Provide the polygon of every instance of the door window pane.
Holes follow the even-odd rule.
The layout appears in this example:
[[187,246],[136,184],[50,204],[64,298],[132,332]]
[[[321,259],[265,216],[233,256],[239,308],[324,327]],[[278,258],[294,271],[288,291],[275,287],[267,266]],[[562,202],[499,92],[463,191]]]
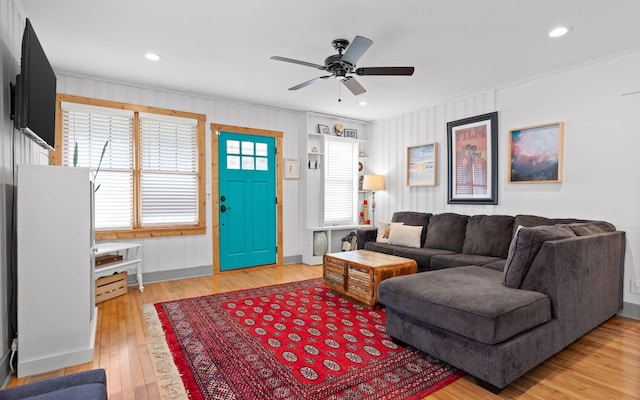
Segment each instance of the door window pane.
[[243,141],[242,144],[242,154],[245,155],[253,155],[254,153],[254,144],[253,142]]
[[227,143],[227,154],[240,154],[240,142],[238,141],[232,140],[228,140]]
[[265,157],[269,154],[267,154],[268,147],[266,143],[256,143],[256,156],[261,156]]
[[242,159],[242,169],[245,170],[254,170],[254,157],[250,156],[249,157],[243,156]]
[[263,171],[267,171],[268,169],[268,158],[262,157],[256,157],[256,170]]
[[231,156],[227,156],[227,169],[230,169],[235,170],[240,169],[240,156],[233,156],[229,155]]

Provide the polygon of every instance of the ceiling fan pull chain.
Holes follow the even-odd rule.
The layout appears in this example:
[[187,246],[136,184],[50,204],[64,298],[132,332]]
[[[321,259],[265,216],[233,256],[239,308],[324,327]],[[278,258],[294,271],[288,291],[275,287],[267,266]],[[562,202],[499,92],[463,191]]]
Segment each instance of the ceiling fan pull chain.
[[338,81],[338,90],[339,88],[338,92],[339,92],[338,98],[338,102],[341,102],[341,90],[340,81]]

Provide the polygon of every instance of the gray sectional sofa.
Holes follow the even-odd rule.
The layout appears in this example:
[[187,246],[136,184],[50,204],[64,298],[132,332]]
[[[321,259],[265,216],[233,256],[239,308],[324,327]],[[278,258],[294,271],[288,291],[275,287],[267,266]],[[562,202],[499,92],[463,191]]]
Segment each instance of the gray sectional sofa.
[[386,280],[379,285],[379,301],[386,307],[387,333],[397,341],[411,345],[467,372],[482,386],[496,392],[617,313],[622,308],[622,281],[626,234],[607,222],[570,219],[551,219],[529,215],[503,216],[440,214],[396,212],[392,221],[422,227],[419,247],[376,242],[376,228],[365,228],[358,231],[358,247],[417,260],[419,273]]

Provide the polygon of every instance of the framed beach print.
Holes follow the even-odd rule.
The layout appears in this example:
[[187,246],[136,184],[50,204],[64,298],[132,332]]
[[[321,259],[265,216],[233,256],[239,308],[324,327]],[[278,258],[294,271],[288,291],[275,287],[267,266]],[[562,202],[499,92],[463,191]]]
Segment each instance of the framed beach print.
[[563,152],[563,144],[564,126],[563,122],[552,123],[511,130],[509,135],[508,154],[508,183],[557,183],[562,182]]
[[286,179],[299,179],[300,175],[299,174],[299,160],[297,159],[289,159],[285,158],[283,163],[284,177]]
[[497,175],[497,155],[498,115],[496,111],[447,123],[448,175],[448,204],[498,204]]
[[437,143],[434,142],[421,145],[408,147],[407,150],[407,186],[437,186]]

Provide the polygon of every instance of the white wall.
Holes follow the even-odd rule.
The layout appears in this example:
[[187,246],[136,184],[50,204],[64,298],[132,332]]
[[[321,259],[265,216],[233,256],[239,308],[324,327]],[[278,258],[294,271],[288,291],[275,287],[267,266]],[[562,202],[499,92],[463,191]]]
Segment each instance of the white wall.
[[[58,92],[68,94],[88,97],[205,114],[207,118],[206,133],[206,185],[211,188],[211,133],[209,125],[215,123],[279,131],[283,131],[283,148],[279,152],[280,158],[304,158],[298,154],[306,135],[306,119],[304,113],[222,100],[202,98],[185,94],[132,86],[127,84],[100,81],[90,78],[72,76],[57,72],[58,82]],[[206,266],[211,266],[213,251],[211,221],[211,197],[208,193],[206,206],[207,220],[207,235],[153,238],[138,240],[142,245],[143,264],[145,273]],[[283,233],[283,257],[297,256],[301,255],[300,215],[305,211],[300,209],[299,180],[288,180],[283,180]]]
[[[570,217],[607,220],[627,233],[624,292],[624,301],[640,305],[640,295],[630,293],[631,280],[640,279],[640,184],[636,175],[640,169],[640,93],[626,96],[621,94],[640,90],[640,51],[635,51],[534,79],[388,119],[371,123],[368,129],[372,153],[369,161],[379,173],[386,175],[388,190],[376,193],[377,221],[388,220],[394,211],[413,210],[432,212],[454,212],[464,214],[533,214],[551,217]],[[446,122],[492,111],[498,111],[499,117],[499,184],[499,204],[495,206],[447,205],[447,159]],[[564,158],[564,180],[558,184],[507,184],[507,140],[508,130],[557,121],[565,121]],[[433,141],[439,144],[439,184],[436,188],[406,187],[406,147]]]
[[15,78],[19,71],[22,33],[24,29],[25,17],[13,0],[0,0],[0,386],[7,374],[9,351],[12,339],[12,332],[15,328],[10,320],[15,319],[15,313],[9,312],[15,305],[14,297],[15,267],[14,197],[16,188],[16,183],[14,178],[15,166],[19,164],[47,164],[47,152],[30,141],[21,134],[13,129],[13,122],[10,118],[10,97],[9,82],[15,83]]

